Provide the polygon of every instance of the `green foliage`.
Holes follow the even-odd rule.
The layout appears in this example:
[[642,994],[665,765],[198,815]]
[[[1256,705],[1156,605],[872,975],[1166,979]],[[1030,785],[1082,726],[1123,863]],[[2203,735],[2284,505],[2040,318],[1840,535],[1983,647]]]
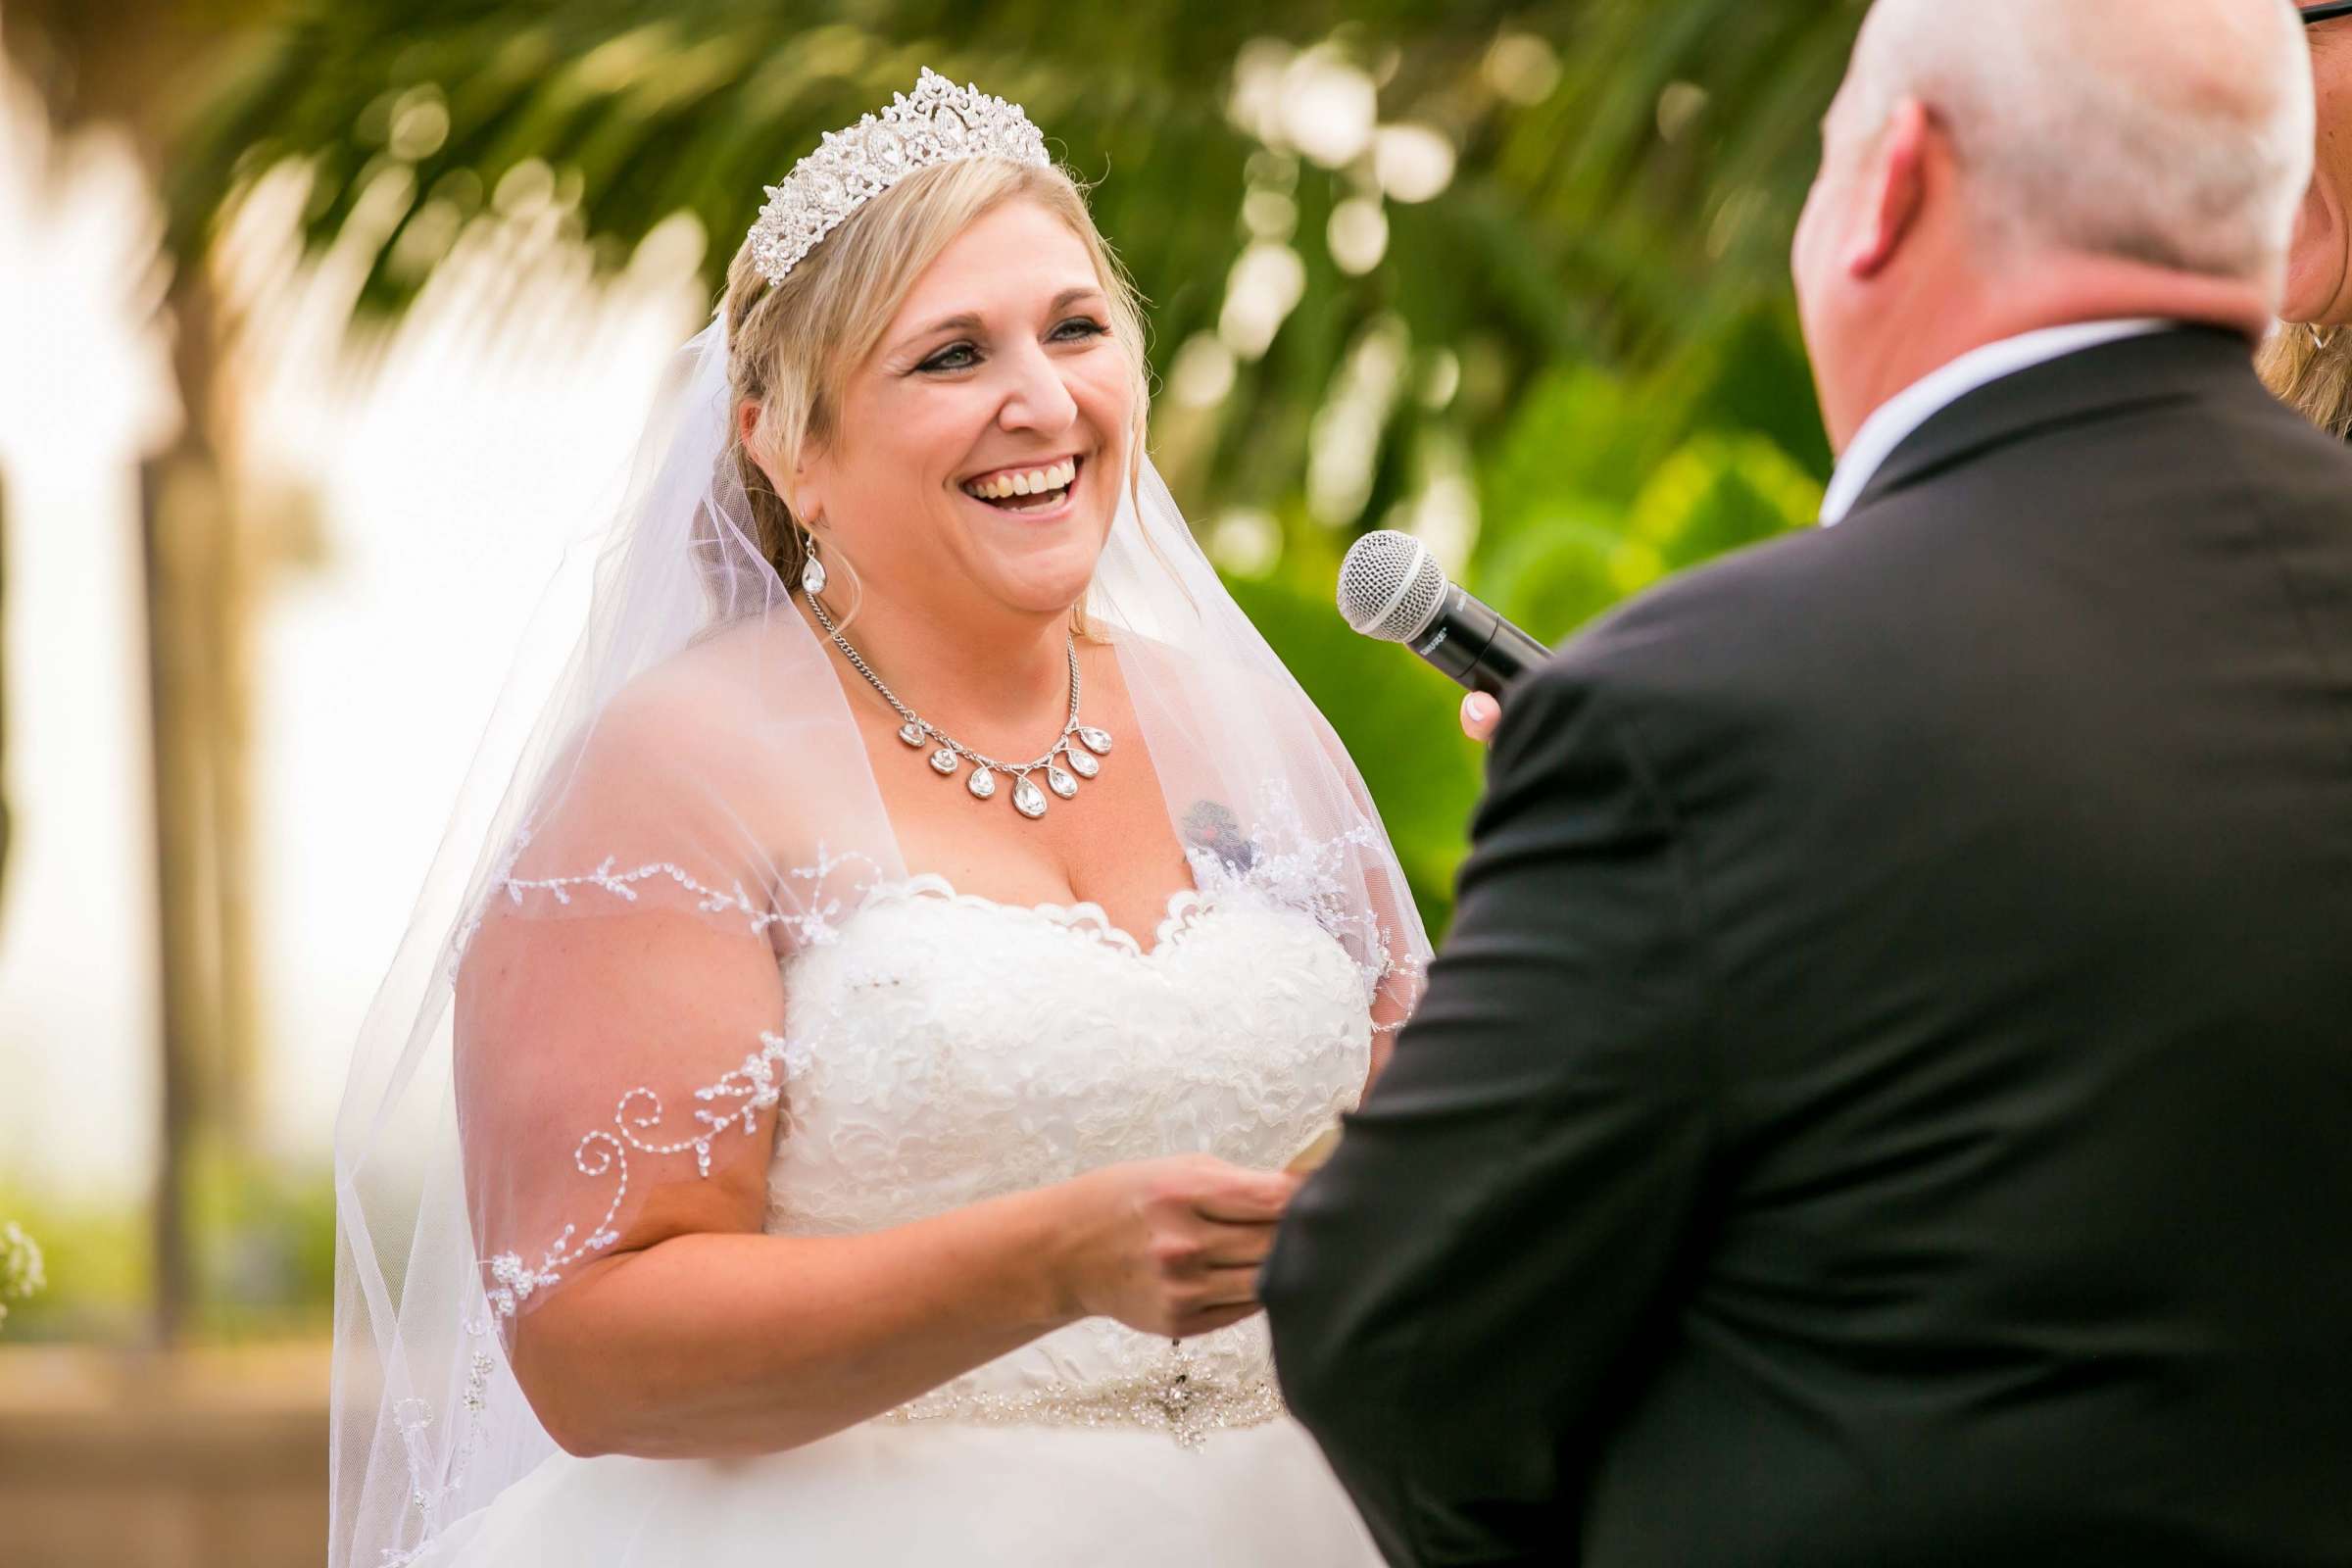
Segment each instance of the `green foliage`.
[[199,1304],[198,1327],[205,1339],[221,1342],[249,1340],[324,1329],[331,1310],[334,1269],[334,1203],[331,1180],[324,1170],[302,1169],[236,1152],[215,1150],[196,1162],[190,1204],[191,1230],[197,1241],[195,1278]]
[[[1401,323],[1418,369],[1446,354],[1474,371],[1455,400],[1401,399],[1383,426],[1376,467],[1396,481],[1432,425],[1476,451],[1501,431],[1522,389],[1565,359],[1641,373],[1783,296],[1787,236],[1860,4],[1785,7],[1700,0],[1661,10],[1650,0],[1297,0],[1261,7],[1212,7],[1163,0],[1086,8],[1029,0],[828,0],[782,9],[736,0],[688,0],[655,11],[614,0],[518,6],[480,0],[297,0],[216,61],[166,182],[172,248],[193,257],[241,182],[280,159],[303,161],[316,182],[305,224],[314,245],[339,236],[371,190],[392,215],[361,306],[397,310],[465,224],[550,193],[609,268],[672,214],[689,213],[711,242],[701,266],[713,290],[761,195],[823,131],[851,122],[929,66],[1021,101],[1096,189],[1096,212],[1152,301],[1156,368],[1218,323],[1233,264],[1252,239],[1290,245],[1304,268],[1305,292],[1263,358],[1245,357],[1206,444],[1170,476],[1199,513],[1241,503],[1279,511],[1302,490],[1310,428],[1348,353],[1376,322]],[[1247,63],[1268,53],[1342,61],[1377,82],[1380,122],[1430,127],[1455,150],[1454,176],[1428,201],[1386,200],[1387,257],[1363,276],[1338,266],[1325,230],[1343,200],[1383,194],[1369,155],[1330,169],[1247,129],[1230,104]],[[1817,440],[1801,398],[1758,416],[1790,451]],[[1396,494],[1375,485],[1359,526],[1372,525]]]
[[1396,648],[1363,638],[1347,629],[1328,592],[1312,595],[1285,582],[1235,580],[1231,585],[1238,600],[1332,723],[1363,774],[1427,923],[1441,931],[1450,912],[1453,876],[1463,849],[1464,828],[1481,785],[1480,760],[1461,734],[1455,714],[1459,692],[1433,669]]
[[150,1237],[143,1214],[136,1205],[99,1205],[62,1200],[31,1190],[0,1183],[0,1208],[40,1241],[47,1288],[11,1307],[6,1330],[11,1341],[70,1340],[126,1342],[143,1331],[148,1310]]
[[1634,386],[1588,366],[1552,372],[1533,387],[1483,474],[1484,528],[1467,581],[1506,614],[1549,640],[1558,639],[1624,597],[1642,591],[1670,573],[1812,520],[1821,500],[1821,478],[1770,436],[1721,417],[1721,405],[1703,395],[1676,397],[1672,370]]
[[[1304,285],[1269,345],[1225,356],[1231,381],[1207,408],[1163,395],[1155,429],[1170,481],[1210,539],[1235,508],[1277,520],[1278,548],[1236,578],[1236,592],[1333,720],[1370,781],[1426,912],[1442,927],[1480,766],[1455,728],[1453,692],[1409,658],[1348,634],[1329,605],[1339,556],[1367,527],[1415,524],[1438,484],[1469,480],[1479,510],[1464,581],[1540,636],[1555,640],[1668,573],[1809,519],[1830,466],[1788,299],[1788,241],[1863,0],[1767,7],[1740,0],[1312,0],[1241,8],[1144,0],[1098,8],[1023,0],[820,0],[784,9],[734,0],[683,0],[655,12],[618,0],[298,0],[269,28],[243,37],[191,122],[167,189],[174,247],[194,255],[242,181],[289,157],[313,172],[309,238],[326,244],[376,190],[394,198],[362,310],[398,310],[462,226],[549,194],[609,268],[672,214],[690,213],[710,242],[701,268],[713,289],[760,196],[818,136],[883,102],[926,65],[1024,103],[1061,155],[1095,180],[1095,211],[1152,302],[1153,367],[1163,378],[1190,345],[1215,355],[1235,263],[1253,245],[1287,247]],[[1434,130],[1455,158],[1444,187],[1409,201],[1385,186],[1372,155],[1320,164],[1238,108],[1245,83],[1268,62],[1335,61],[1376,85],[1379,122]],[[1349,271],[1330,239],[1334,212],[1371,201],[1387,223],[1386,254],[1370,271]]]
[[[1733,373],[1696,377],[1686,364],[1633,383],[1588,365],[1560,368],[1536,382],[1479,471],[1482,522],[1477,549],[1459,580],[1508,617],[1555,647],[1595,615],[1670,574],[1814,520],[1823,491],[1818,468],[1741,421],[1751,361],[1693,361],[1734,366]],[[1446,927],[1467,821],[1480,786],[1479,760],[1457,728],[1455,689],[1415,658],[1348,632],[1330,602],[1330,563],[1319,555],[1279,580],[1235,580],[1235,595],[1332,720],[1366,777],[1433,934]]]
[[[290,1168],[248,1153],[216,1148],[192,1162],[189,1228],[195,1250],[193,1333],[219,1344],[322,1332],[331,1313],[334,1235],[333,1186],[325,1172]],[[146,1203],[77,1201],[0,1182],[0,1208],[39,1240],[45,1255],[47,1290],[12,1306],[6,1328],[11,1341],[133,1342],[148,1332],[154,1239]]]
[[[1433,932],[1444,930],[1484,760],[1456,729],[1455,690],[1408,655],[1353,636],[1330,604],[1340,555],[1365,528],[1416,522],[1438,484],[1468,481],[1478,512],[1459,565],[1465,583],[1538,635],[1555,641],[1666,574],[1809,519],[1830,466],[1786,294],[1788,237],[1863,0],[1788,6],[1724,0],[1295,0],[1246,7],[1151,0],[1097,7],[1036,0],[292,0],[184,72],[201,88],[163,170],[169,249],[193,273],[241,189],[284,160],[310,172],[305,239],[372,246],[362,313],[402,310],[463,231],[549,202],[608,271],[681,213],[708,238],[700,273],[712,292],[761,195],[822,132],[856,120],[928,66],[1022,102],[1094,189],[1095,211],[1152,303],[1153,368],[1164,380],[1187,346],[1216,343],[1236,263],[1252,244],[1288,247],[1304,286],[1270,345],[1233,358],[1231,385],[1206,408],[1163,397],[1155,425],[1171,483],[1209,534],[1236,508],[1275,519],[1278,549],[1234,577],[1234,591],[1337,727],[1368,780]],[[189,1161],[200,1334],[234,1339],[318,1328],[331,1302],[333,1212],[328,1179],[216,1148]],[[1454,153],[1452,178],[1426,200],[1397,198],[1363,155],[1330,168],[1250,128],[1230,108],[1245,62],[1268,51],[1344,61],[1376,83],[1380,122],[1434,130]],[[144,1329],[153,1241],[141,1208],[77,1206],[0,1184],[0,1210],[44,1246],[48,1288],[11,1310],[10,1338],[132,1339]],[[1387,221],[1386,255],[1367,272],[1342,267],[1329,236],[1342,205],[1372,201]],[[1366,435],[1347,483],[1316,485],[1313,460],[1348,420]]]
[[14,1219],[0,1224],[0,1326],[4,1326],[11,1301],[20,1301],[41,1293],[46,1287],[44,1256],[38,1245]]

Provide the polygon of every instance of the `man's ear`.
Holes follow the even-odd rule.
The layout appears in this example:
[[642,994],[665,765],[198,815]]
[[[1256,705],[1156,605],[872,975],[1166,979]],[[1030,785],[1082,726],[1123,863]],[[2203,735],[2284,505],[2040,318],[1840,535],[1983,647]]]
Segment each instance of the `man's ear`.
[[1873,172],[1865,176],[1866,223],[1845,261],[1849,274],[1860,281],[1874,278],[1889,266],[1922,214],[1927,196],[1929,139],[1933,133],[1928,111],[1919,100],[1906,98],[1896,106],[1883,138]]

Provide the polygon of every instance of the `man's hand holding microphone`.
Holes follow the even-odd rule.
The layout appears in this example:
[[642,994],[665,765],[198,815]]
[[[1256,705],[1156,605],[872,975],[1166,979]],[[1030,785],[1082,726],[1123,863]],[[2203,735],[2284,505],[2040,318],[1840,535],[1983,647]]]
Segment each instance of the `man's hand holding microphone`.
[[1394,530],[1377,530],[1356,541],[1344,560],[1339,579],[1338,608],[1352,629],[1376,639],[1402,643],[1450,678],[1470,689],[1459,715],[1465,734],[1482,743],[1490,741],[1500,718],[1499,694],[1523,672],[1549,655],[1544,646],[1446,578],[1444,571],[1420,541]]

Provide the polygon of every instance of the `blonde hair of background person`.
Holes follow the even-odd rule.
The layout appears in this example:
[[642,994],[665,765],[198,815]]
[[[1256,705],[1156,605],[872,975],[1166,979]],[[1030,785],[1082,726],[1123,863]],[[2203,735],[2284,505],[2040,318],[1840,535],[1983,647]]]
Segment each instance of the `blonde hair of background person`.
[[2307,28],[2318,106],[2315,170],[2302,206],[2290,259],[2280,328],[2266,342],[2259,363],[2265,380],[2279,397],[2332,436],[2352,436],[2352,333],[2343,329],[2352,322],[2352,16],[2316,22]]

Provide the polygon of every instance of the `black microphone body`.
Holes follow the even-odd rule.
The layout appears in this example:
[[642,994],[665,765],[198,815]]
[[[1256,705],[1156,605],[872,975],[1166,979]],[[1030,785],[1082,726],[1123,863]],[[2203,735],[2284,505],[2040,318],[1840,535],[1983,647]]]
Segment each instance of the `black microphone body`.
[[1449,583],[1428,626],[1408,644],[1414,653],[1465,689],[1500,697],[1510,684],[1549,655],[1548,649],[1460,587]]
[[1356,540],[1343,560],[1337,596],[1339,610],[1351,628],[1367,637],[1403,644],[1463,688],[1498,697],[1527,670],[1548,657],[1548,649],[1450,581],[1423,542],[1396,530],[1376,530]]

